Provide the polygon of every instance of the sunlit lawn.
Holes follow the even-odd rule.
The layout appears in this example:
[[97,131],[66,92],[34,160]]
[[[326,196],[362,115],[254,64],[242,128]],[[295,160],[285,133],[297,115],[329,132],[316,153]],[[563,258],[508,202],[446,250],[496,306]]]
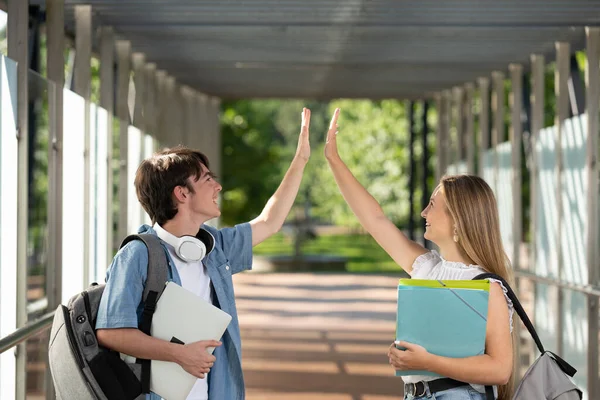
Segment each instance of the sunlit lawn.
[[[303,254],[325,254],[345,257],[347,260],[347,270],[351,272],[401,272],[402,270],[373,239],[370,235],[323,235],[304,244],[303,249]],[[254,253],[258,255],[289,255],[293,254],[293,244],[291,238],[278,233],[254,248]]]

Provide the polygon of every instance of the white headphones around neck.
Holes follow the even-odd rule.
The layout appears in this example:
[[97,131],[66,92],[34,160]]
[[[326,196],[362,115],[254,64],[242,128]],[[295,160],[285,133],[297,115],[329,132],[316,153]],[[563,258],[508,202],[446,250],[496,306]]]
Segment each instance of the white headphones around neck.
[[155,223],[153,227],[160,239],[161,239],[173,247],[177,256],[182,260],[186,262],[196,262],[200,261],[209,254],[213,250],[215,241],[211,233],[201,227],[195,237],[194,236],[186,235],[178,237],[163,229],[159,224]]

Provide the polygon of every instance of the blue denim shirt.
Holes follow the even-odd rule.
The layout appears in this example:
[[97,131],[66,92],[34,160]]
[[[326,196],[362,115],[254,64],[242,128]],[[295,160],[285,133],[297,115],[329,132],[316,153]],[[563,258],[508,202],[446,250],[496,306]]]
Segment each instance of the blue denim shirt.
[[[214,289],[213,295],[214,301],[221,309],[231,315],[232,319],[225,333],[221,339],[222,345],[216,348],[214,354],[216,361],[208,376],[209,400],[245,400],[245,391],[241,363],[241,345],[239,324],[237,315],[232,275],[252,268],[252,234],[251,227],[247,222],[231,228],[217,229],[206,225],[202,226],[215,237],[215,248],[204,261]],[[132,241],[122,248],[115,256],[107,272],[106,285],[98,311],[96,329],[127,328],[137,328],[142,312],[141,300],[147,276],[148,252],[142,241]],[[169,261],[169,280],[181,285],[181,281],[174,264],[165,246],[165,251]],[[149,225],[142,225],[137,233],[156,233]],[[152,393],[146,396],[146,400],[160,400],[160,396]]]

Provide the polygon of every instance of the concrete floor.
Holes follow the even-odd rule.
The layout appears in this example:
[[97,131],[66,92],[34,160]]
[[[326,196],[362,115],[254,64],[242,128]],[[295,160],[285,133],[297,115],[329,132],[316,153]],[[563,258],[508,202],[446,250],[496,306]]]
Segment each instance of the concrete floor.
[[243,363],[248,400],[301,399],[326,400],[387,400],[403,398],[402,379],[395,377],[386,355],[387,349],[394,339],[396,312],[396,288],[399,277],[340,274],[279,274],[245,273],[236,275],[234,279],[242,337]]

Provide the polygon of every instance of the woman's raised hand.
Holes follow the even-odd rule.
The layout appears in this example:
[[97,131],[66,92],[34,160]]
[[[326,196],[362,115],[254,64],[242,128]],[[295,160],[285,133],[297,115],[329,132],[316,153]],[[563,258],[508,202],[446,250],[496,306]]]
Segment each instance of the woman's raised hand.
[[334,113],[331,120],[328,132],[326,137],[325,152],[325,157],[329,160],[339,157],[336,140],[338,131],[338,126],[337,122],[339,117],[340,110],[341,109],[337,108]]

